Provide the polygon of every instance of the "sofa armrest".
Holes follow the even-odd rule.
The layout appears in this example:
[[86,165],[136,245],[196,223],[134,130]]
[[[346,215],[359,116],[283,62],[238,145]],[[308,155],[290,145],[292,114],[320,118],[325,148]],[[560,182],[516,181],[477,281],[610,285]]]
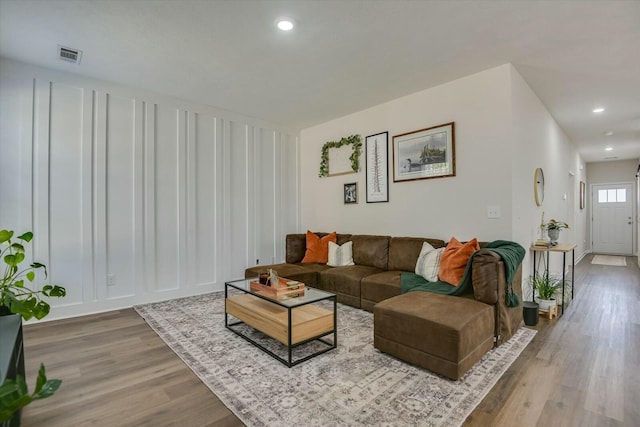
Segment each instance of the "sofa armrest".
[[489,304],[494,304],[498,302],[499,287],[502,285],[503,289],[506,285],[504,265],[500,257],[494,252],[485,250],[481,250],[474,256],[472,264],[472,284],[476,300]]
[[[510,339],[522,323],[522,303],[515,307],[508,307],[506,303],[506,295],[507,287],[505,266],[500,256],[489,250],[482,250],[473,257],[472,272],[472,283],[475,299],[494,306],[496,318],[496,346]],[[521,302],[522,300],[522,266],[520,265],[517,270],[511,288]]]

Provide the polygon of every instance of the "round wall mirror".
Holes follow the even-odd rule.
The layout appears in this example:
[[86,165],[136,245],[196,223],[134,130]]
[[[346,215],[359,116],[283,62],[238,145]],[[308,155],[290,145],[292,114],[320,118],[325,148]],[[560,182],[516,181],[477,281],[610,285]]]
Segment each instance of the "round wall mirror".
[[535,202],[537,206],[541,206],[543,204],[544,196],[544,184],[545,186],[544,176],[542,168],[536,168],[534,175],[534,192]]

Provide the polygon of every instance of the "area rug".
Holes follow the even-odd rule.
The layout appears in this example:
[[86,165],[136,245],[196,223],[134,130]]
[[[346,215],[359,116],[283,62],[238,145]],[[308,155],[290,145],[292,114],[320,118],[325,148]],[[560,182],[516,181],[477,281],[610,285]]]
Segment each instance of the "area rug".
[[592,260],[591,264],[603,265],[612,266],[626,266],[626,258],[623,256],[596,255],[595,255]]
[[[460,426],[536,334],[534,330],[522,328],[506,343],[492,350],[459,381],[452,381],[400,361],[373,348],[373,314],[338,303],[338,348],[290,368],[285,366],[224,327],[224,292],[208,294],[133,307],[167,344],[242,422],[249,426],[278,426],[293,425],[316,426],[416,425],[427,426]],[[261,333],[255,331],[253,339],[260,339]]]

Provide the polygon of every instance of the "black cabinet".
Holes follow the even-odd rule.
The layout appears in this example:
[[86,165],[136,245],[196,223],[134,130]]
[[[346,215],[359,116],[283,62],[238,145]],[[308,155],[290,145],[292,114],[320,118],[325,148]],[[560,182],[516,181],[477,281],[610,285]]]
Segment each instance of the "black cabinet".
[[[7,315],[5,316],[0,316],[0,384],[4,383],[5,379],[15,379],[17,375],[25,376],[24,353],[23,349],[22,320],[21,316],[17,315]],[[16,427],[20,425],[20,411],[18,410],[12,419],[3,423],[0,427]]]

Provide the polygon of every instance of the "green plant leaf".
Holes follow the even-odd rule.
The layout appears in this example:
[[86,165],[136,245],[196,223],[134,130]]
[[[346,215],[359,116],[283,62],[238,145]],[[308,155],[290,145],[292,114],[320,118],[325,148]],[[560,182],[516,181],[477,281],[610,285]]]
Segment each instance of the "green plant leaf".
[[40,268],[44,269],[44,274],[46,279],[47,275],[47,270],[45,265],[37,262],[35,262],[31,264],[31,267],[35,269],[39,269]]
[[5,263],[10,266],[16,266],[16,259],[15,255],[11,254],[7,254],[6,256],[5,254],[4,261]]
[[24,246],[19,243],[14,243],[10,246],[18,252],[24,253],[25,251],[25,250]]
[[18,288],[23,288],[24,286],[24,280],[18,280],[14,282],[13,285],[14,286]]
[[39,393],[34,393],[34,399],[41,399],[49,397],[57,391],[63,381],[59,379],[53,379],[46,381]]
[[28,310],[32,311],[37,305],[38,301],[36,297],[32,295],[25,298],[27,299],[22,300],[22,302],[26,310]]
[[63,287],[56,285],[54,285],[53,289],[50,291],[49,296],[54,297],[65,297],[66,295],[66,289]]
[[36,386],[34,392],[35,394],[39,393],[45,383],[47,382],[46,373],[45,367],[43,363],[41,363],[39,368],[38,375],[36,381]]
[[28,320],[32,318],[33,316],[33,312],[25,306],[23,302],[17,299],[13,299],[11,300],[10,311],[13,313],[21,315],[23,319]]
[[35,273],[32,271],[28,271],[26,274],[27,279],[32,283],[35,278]]
[[14,267],[18,265],[23,261],[25,257],[24,253],[19,253],[19,252],[15,254],[9,254],[5,255],[4,260],[6,264],[10,266],[14,266]]
[[19,397],[19,389],[14,379],[6,379],[4,383],[0,387],[0,405],[4,406],[9,404],[12,400],[14,400]]
[[25,258],[25,254],[19,252],[15,254],[16,265],[18,265],[23,262]]
[[32,311],[34,316],[39,320],[43,318],[49,314],[50,310],[50,305],[47,303],[43,301],[39,301]]
[[33,233],[31,232],[27,232],[17,237],[17,238],[26,242],[30,242],[31,241],[33,237]]
[[2,243],[6,242],[10,240],[14,233],[13,231],[9,231],[4,229],[2,230],[0,230],[0,243]]
[[17,375],[16,378],[16,383],[20,392],[23,394],[28,394],[28,388],[25,379],[22,375]]

